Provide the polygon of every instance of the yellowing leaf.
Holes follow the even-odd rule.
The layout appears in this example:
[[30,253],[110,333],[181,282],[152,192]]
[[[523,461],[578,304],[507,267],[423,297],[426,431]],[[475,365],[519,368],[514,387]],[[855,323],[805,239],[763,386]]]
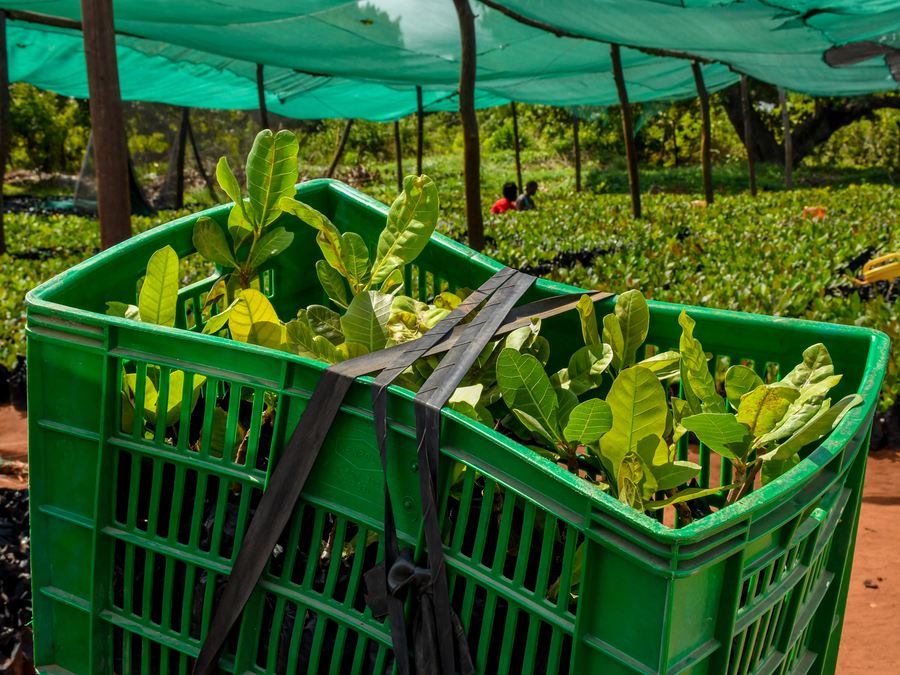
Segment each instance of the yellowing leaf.
[[228,325],[233,339],[243,342],[249,342],[251,329],[254,324],[266,322],[278,324],[279,319],[269,300],[260,292],[252,289],[244,289],[233,306],[229,314]]
[[792,387],[778,384],[761,385],[752,391],[742,396],[736,417],[737,421],[746,425],[750,432],[755,437],[761,436],[772,430],[784,416],[792,402],[799,396],[800,392]]
[[175,325],[178,288],[179,262],[177,254],[171,246],[167,246],[153,253],[148,263],[146,275],[139,296],[138,305],[141,321],[171,327]]

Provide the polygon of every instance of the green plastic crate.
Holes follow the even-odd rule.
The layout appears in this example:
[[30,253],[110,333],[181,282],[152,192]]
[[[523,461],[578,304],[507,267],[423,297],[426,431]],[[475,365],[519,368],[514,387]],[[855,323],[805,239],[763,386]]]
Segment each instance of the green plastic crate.
[[[440,504],[452,601],[465,625],[479,672],[526,673],[797,673],[834,671],[854,544],[871,422],[889,349],[887,337],[871,330],[691,307],[698,337],[714,356],[751,362],[761,376],[798,361],[805,346],[824,341],[844,378],[836,395],[858,392],[865,400],[794,470],[732,506],[677,530],[626,507],[509,439],[452,411],[443,414]],[[324,366],[314,361],[197,333],[197,312],[212,279],[182,289],[178,312],[180,331],[105,316],[106,300],[132,301],[150,254],[169,243],[182,257],[192,253],[192,215],[140,235],[47,282],[28,295],[29,429],[35,653],[41,672],[106,673],[188,673],[209,623],[215,595],[230,567],[278,452],[296,424]],[[338,417],[280,545],[219,662],[222,672],[382,673],[392,668],[389,627],[365,607],[362,574],[381,556],[379,532],[383,521],[382,473],[374,441],[369,387],[356,383]],[[161,393],[172,369],[207,378],[197,408],[208,431],[216,399],[229,413],[228,439],[240,420],[250,420],[244,464],[188,446],[189,430],[168,441],[122,430],[120,394],[124,364],[143,373],[149,364],[161,368]],[[401,538],[410,546],[421,542],[411,393],[394,387],[390,400],[390,482]],[[406,268],[406,292],[424,298],[446,287],[476,287],[501,265],[437,234],[415,264]],[[265,288],[283,319],[306,303],[324,301],[312,264],[319,255],[312,229],[285,215],[280,222],[297,234],[293,244],[264,274]],[[311,181],[298,187],[300,198],[326,213],[340,229],[357,231],[371,246],[383,225],[386,207],[334,181]],[[653,302],[649,343],[663,349],[678,343],[678,305]],[[580,342],[575,312],[545,322],[544,330],[560,363]],[[702,484],[731,471],[725,461],[701,448]],[[539,280],[526,300],[570,291],[571,287]],[[262,423],[264,391],[277,397],[277,412],[270,426]],[[451,489],[449,479],[457,462],[470,468]],[[204,212],[223,223],[229,206]],[[183,409],[181,430],[191,427]],[[580,587],[572,594],[580,562]]]

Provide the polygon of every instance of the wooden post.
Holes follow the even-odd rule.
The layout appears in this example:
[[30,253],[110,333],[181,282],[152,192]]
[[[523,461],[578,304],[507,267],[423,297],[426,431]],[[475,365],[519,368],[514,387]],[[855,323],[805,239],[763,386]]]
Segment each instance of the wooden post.
[[193,132],[189,116],[189,109],[185,108],[185,118],[188,138],[189,138],[197,168],[208,189],[212,202],[216,202],[218,199],[217,194],[211,180],[204,167]]
[[476,41],[474,23],[474,15],[468,0],[454,0],[460,27],[461,47],[459,95],[459,106],[463,132],[464,146],[464,174],[469,247],[481,251],[484,246],[484,229],[480,187],[480,145],[478,125],[474,101],[476,70]]
[[757,192],[755,169],[755,162],[753,149],[751,116],[752,110],[751,105],[748,79],[746,75],[741,75],[741,91],[742,113],[744,133],[744,143],[747,151],[748,175],[750,191],[752,196],[756,196]]
[[338,165],[345,148],[353,122],[353,119],[347,119],[340,138],[339,143],[331,162],[326,172],[325,177],[332,178]]
[[778,91],[783,128],[784,140],[785,166],[785,184],[788,189],[793,189],[793,184],[792,172],[793,168],[793,159],[792,138],[788,106],[786,95],[786,91],[779,86]]
[[711,125],[708,93],[706,89],[700,64],[696,61],[692,61],[692,68],[700,104],[702,124],[701,145],[702,176],[704,195],[707,204],[712,204],[714,199],[712,180],[711,153]]
[[175,195],[175,209],[181,209],[184,205],[184,177],[185,155],[188,120],[188,108],[182,107],[181,118],[177,138],[176,158]]
[[580,140],[579,135],[580,120],[577,113],[573,112],[573,140],[574,150],[575,176],[576,192],[582,191],[581,170]]
[[510,101],[513,124],[515,160],[518,190],[519,194],[523,194],[524,188],[522,174],[520,154],[520,143],[517,110],[515,101]]
[[416,176],[422,175],[423,150],[424,138],[424,115],[422,89],[420,85],[416,87],[417,107],[417,143],[416,166]]
[[611,54],[614,78],[620,103],[622,114],[623,130],[631,196],[633,216],[637,218],[641,218],[641,200],[635,143],[634,138],[632,113],[628,99],[627,90],[624,77],[619,46],[614,44],[611,48]]
[[256,73],[258,100],[259,112],[261,129],[270,129],[265,97],[263,64],[257,64]]
[[0,10],[0,256],[6,252],[5,232],[3,218],[4,202],[3,197],[3,186],[5,182],[5,170],[8,158],[11,138],[10,124],[9,95],[8,60],[6,40],[6,13]]
[[403,189],[403,182],[402,149],[399,120],[395,120],[393,124],[394,132],[395,149],[396,159],[398,195]]
[[119,85],[112,7],[112,0],[81,0],[84,45],[89,87],[91,124],[94,137],[94,154],[97,184],[97,195],[102,247],[107,248],[131,237],[128,152]]

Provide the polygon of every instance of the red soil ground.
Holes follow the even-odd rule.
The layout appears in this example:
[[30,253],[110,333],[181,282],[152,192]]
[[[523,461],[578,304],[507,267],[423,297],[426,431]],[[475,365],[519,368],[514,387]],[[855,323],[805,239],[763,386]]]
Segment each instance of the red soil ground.
[[[841,675],[893,675],[900,672],[900,557],[900,450],[883,450],[870,454],[837,672]],[[27,460],[26,417],[8,406],[1,406],[0,414],[0,487],[27,488],[27,469],[23,472]]]

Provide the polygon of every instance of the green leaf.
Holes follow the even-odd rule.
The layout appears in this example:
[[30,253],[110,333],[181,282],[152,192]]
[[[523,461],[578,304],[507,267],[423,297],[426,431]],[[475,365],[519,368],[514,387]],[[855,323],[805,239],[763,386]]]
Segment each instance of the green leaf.
[[228,231],[232,238],[234,245],[234,249],[237,251],[246,240],[253,232],[253,227],[245,216],[245,211],[247,206],[248,200],[244,199],[241,203],[241,207],[234,207],[230,210],[227,223]]
[[338,361],[346,360],[367,354],[368,350],[363,345],[353,342],[346,342],[336,346],[336,350],[339,356]]
[[515,349],[505,348],[500,352],[496,366],[497,381],[504,401],[513,412],[521,411],[538,422],[551,438],[555,440],[560,436],[558,428],[559,401],[547,375],[539,361],[534,356],[518,353]]
[[569,442],[579,442],[586,444],[597,442],[612,426],[612,412],[609,404],[599,399],[590,399],[581,403],[572,410],[564,430],[564,437]]
[[555,389],[555,393],[559,404],[558,413],[558,425],[559,429],[564,429],[568,423],[569,417],[571,413],[579,404],[578,397],[570,391],[563,389]]
[[283,227],[278,227],[268,231],[262,235],[253,247],[248,260],[250,270],[255,271],[267,261],[271,258],[277,256],[290,246],[294,238],[293,233],[289,232]]
[[543,441],[547,447],[554,450],[558,450],[557,442],[553,431],[547,427],[545,423],[520,409],[517,408],[512,411],[514,416],[524,427],[524,428],[533,434],[536,440]]
[[645,477],[643,462],[635,452],[626,452],[616,470],[617,493],[620,501],[640,511],[644,511],[644,500],[643,500]]
[[771,459],[762,463],[761,472],[761,483],[765,485],[782,475],[800,463],[801,459],[798,453],[794,453],[783,459]]
[[319,281],[329,298],[337,305],[346,310],[349,303],[347,295],[347,291],[344,279],[335,269],[324,260],[318,260],[316,263],[316,271]]
[[622,331],[619,320],[615,314],[609,314],[604,316],[602,321],[603,325],[602,335],[604,343],[610,345],[613,353],[613,358],[611,364],[614,369],[618,370],[622,368],[625,351],[625,345]]
[[236,299],[231,305],[218,314],[213,315],[209,317],[204,326],[202,332],[205,334],[213,334],[217,333],[227,325],[231,311],[238,300]]
[[694,414],[705,412],[726,412],[725,402],[716,391],[715,382],[709,370],[706,355],[700,342],[693,337],[693,330],[696,324],[683,309],[678,320],[682,328],[679,347],[681,354],[681,375],[682,385],[688,405]]
[[786,413],[773,429],[757,439],[755,445],[758,447],[774,441],[790,437],[806,424],[819,410],[822,402],[830,389],[842,379],[842,375],[834,375],[825,378],[812,385],[806,386],[788,408]]
[[347,278],[354,290],[364,285],[369,268],[369,251],[362,237],[354,232],[345,232],[341,237],[341,250],[342,262],[347,274]]
[[615,314],[618,319],[623,339],[622,367],[627,367],[634,364],[637,350],[643,343],[648,333],[650,313],[647,303],[641,292],[634,288],[618,295],[615,307]]
[[680,423],[684,429],[695,434],[699,441],[717,453],[729,459],[743,459],[749,450],[753,439],[746,424],[740,423],[732,413],[702,413],[681,419]]
[[382,283],[380,289],[380,293],[390,294],[394,294],[403,289],[404,283],[402,268],[395,268]]
[[285,212],[289,213],[318,230],[316,239],[325,259],[329,264],[346,278],[347,274],[343,264],[341,253],[341,234],[326,216],[305,203],[284,196],[278,203],[279,207]]
[[679,352],[675,351],[665,351],[644,359],[636,364],[646,368],[655,373],[658,379],[667,379],[678,374],[679,372],[681,356]]
[[417,177],[408,175],[404,180],[404,189],[391,206],[387,218],[387,223],[379,238],[370,284],[380,285],[395,268],[413,261],[426,246],[436,225],[439,209],[439,198],[436,184],[425,175]]
[[523,326],[513,331],[504,339],[504,348],[511,348],[521,352],[531,346],[539,335],[541,324],[540,319],[532,320],[527,326]]
[[[165,418],[166,422],[166,426],[171,426],[179,420],[181,412],[184,391],[185,375],[183,371],[179,370],[172,370],[169,375],[168,392]],[[201,375],[193,375],[191,382],[191,398],[189,406],[192,412],[198,399],[202,387],[206,380],[206,377]]]
[[249,220],[242,196],[241,188],[231,169],[226,157],[222,156],[217,163],[216,172],[216,177],[220,186],[229,198],[235,203],[235,207],[240,210],[245,221]]
[[229,312],[228,325],[233,339],[242,342],[250,342],[251,328],[258,323],[267,323],[280,324],[279,319],[269,300],[261,292],[251,289],[244,289]]
[[138,304],[141,321],[159,325],[173,327],[175,323],[179,277],[179,262],[177,254],[171,246],[167,246],[153,253],[148,263],[146,275],[139,294]]
[[336,312],[328,308],[321,305],[310,305],[306,310],[306,318],[310,326],[316,335],[320,335],[336,346],[344,342],[345,338],[341,324],[341,316]]
[[341,320],[341,325],[347,342],[356,342],[366,347],[369,352],[376,351],[384,348],[387,342],[388,334],[387,326],[390,316],[393,297],[373,291],[366,291],[355,296]]
[[479,404],[484,387],[481,383],[469,386],[460,386],[455,389],[448,402],[451,403],[466,403],[473,408]]
[[724,381],[727,399],[732,408],[736,410],[739,406],[741,397],[745,394],[764,384],[761,378],[751,368],[741,365],[734,365],[727,370]]
[[849,411],[864,400],[856,393],[843,398],[829,408],[830,401],[826,400],[822,403],[819,411],[800,429],[785,442],[779,445],[772,451],[761,456],[764,461],[783,460],[798,452],[807,445],[818,440],[832,431]]
[[654,510],[658,510],[673,505],[695,499],[716,495],[726,492],[739,486],[738,482],[733,484],[719,487],[705,488],[687,488],[680,490],[674,495],[664,500],[646,502],[644,505],[645,509]]
[[302,356],[330,363],[335,363],[342,359],[342,353],[331,343],[323,337],[315,334],[307,322],[305,312],[301,317],[288,322],[285,326],[284,339],[287,346],[290,350]]
[[570,383],[568,387],[574,394],[579,395],[602,384],[603,375],[613,360],[613,351],[609,344],[592,344],[578,349],[571,357],[568,364],[568,376]]
[[137,306],[125,303],[114,301],[107,301],[107,315],[125,318],[138,321],[140,320],[140,311]]
[[278,203],[283,197],[292,197],[298,177],[298,158],[299,144],[294,134],[286,129],[274,134],[266,128],[257,134],[247,159],[247,189],[250,200],[250,211],[253,215],[253,221],[257,228],[265,227],[281,214],[282,210]]
[[834,374],[834,367],[829,352],[823,344],[817,343],[804,350],[803,355],[803,361],[783,378],[782,382],[801,389],[818,382]]
[[234,268],[238,266],[224,233],[219,224],[207,217],[200,217],[194,225],[192,239],[195,249],[206,259],[221,266]]
[[771,431],[784,416],[792,402],[799,396],[800,392],[791,386],[784,386],[779,383],[768,384],[761,385],[741,397],[736,417],[737,421],[745,424],[754,437],[759,437]]
[[582,295],[576,306],[580,318],[583,340],[586,345],[601,345],[601,339],[599,335],[594,303],[588,295]]
[[659,465],[652,465],[650,468],[656,482],[656,490],[669,490],[688,483],[692,479],[698,475],[702,467],[695,463],[687,461],[674,461]]
[[610,406],[613,418],[612,428],[600,439],[601,453],[612,467],[619,466],[626,454],[637,451],[639,441],[649,435],[661,437],[665,431],[667,414],[666,393],[656,376],[646,368],[639,366],[634,366],[622,371],[614,381],[607,396],[606,401]]

